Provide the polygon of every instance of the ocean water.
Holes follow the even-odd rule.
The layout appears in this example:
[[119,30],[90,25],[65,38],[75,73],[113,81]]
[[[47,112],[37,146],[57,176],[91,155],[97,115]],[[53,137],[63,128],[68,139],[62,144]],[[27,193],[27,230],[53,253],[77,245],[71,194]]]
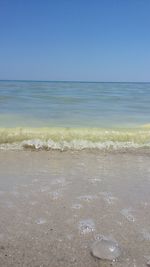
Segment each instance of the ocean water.
[[0,140],[1,148],[16,147],[24,147],[52,149],[62,149],[105,148],[132,147],[150,146],[150,83],[111,83],[65,82],[10,81],[0,81]]

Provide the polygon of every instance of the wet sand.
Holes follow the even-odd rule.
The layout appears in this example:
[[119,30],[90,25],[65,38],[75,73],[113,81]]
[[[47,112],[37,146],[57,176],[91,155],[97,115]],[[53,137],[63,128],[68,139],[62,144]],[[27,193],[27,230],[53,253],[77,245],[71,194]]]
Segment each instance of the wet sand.
[[[124,267],[128,266],[139,267],[145,266],[150,257],[150,151],[116,152],[84,151],[77,152],[73,151],[62,152],[56,151],[0,151],[0,266],[5,267],[5,266],[58,267],[68,267],[72,266],[81,267],[110,267],[108,266]],[[117,262],[103,261],[93,257],[91,254],[91,247],[94,241],[104,237],[117,241],[121,249],[121,254]]]

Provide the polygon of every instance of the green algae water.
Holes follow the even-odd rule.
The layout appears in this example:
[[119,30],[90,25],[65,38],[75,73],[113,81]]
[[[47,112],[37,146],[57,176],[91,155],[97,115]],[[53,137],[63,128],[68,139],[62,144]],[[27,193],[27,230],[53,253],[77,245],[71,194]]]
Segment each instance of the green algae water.
[[142,147],[150,147],[150,83],[97,83],[75,82],[52,82],[20,81],[0,81],[0,147],[4,149],[7,148],[17,148],[56,149],[75,149],[96,148],[103,149],[107,148]]

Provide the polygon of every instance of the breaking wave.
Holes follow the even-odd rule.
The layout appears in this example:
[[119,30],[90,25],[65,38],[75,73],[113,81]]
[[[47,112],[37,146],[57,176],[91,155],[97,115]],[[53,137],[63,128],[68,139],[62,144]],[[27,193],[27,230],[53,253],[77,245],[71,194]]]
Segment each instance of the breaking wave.
[[141,127],[137,129],[111,129],[89,128],[0,128],[0,149],[25,149],[48,150],[66,150],[73,149],[71,150],[94,149],[108,150],[111,149],[118,149],[139,148],[143,147],[150,148],[150,127],[146,125],[146,127]]

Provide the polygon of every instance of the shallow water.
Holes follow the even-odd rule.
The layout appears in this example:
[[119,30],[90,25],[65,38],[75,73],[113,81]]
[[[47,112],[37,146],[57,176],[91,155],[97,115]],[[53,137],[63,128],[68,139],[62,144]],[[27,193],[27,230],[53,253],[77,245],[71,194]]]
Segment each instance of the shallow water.
[[103,128],[107,127],[111,128],[116,127],[133,127],[148,123],[149,123],[150,113],[150,83],[97,83],[75,82],[47,82],[25,81],[0,81],[0,127],[7,127],[66,127],[98,127]]
[[150,112],[150,83],[104,83],[58,82],[5,81],[0,81],[0,149],[24,149],[28,148],[49,150],[52,149],[66,150],[71,149],[110,149],[150,147],[150,128],[149,124]]

